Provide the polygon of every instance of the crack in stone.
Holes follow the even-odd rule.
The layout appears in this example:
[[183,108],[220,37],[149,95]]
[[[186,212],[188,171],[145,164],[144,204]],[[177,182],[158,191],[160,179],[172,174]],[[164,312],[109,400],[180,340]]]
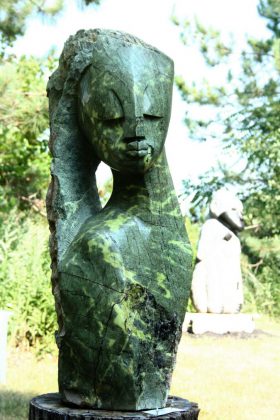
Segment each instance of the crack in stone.
[[124,296],[121,300],[113,304],[110,311],[108,319],[105,325],[105,331],[101,342],[97,356],[97,361],[95,367],[95,373],[94,384],[95,394],[98,395],[96,388],[97,384],[96,383],[97,377],[96,372],[97,374],[99,364],[100,362],[100,358],[102,353],[104,341],[106,337],[108,329],[109,323],[111,320],[113,313],[114,307],[122,302],[125,298]]
[[72,273],[68,273],[63,271],[60,271],[60,274],[70,275],[71,276],[79,278],[98,285],[100,286],[116,292],[121,294],[125,294],[127,292],[123,291],[120,291],[111,287],[95,281],[96,280],[89,279],[85,277],[80,276]]

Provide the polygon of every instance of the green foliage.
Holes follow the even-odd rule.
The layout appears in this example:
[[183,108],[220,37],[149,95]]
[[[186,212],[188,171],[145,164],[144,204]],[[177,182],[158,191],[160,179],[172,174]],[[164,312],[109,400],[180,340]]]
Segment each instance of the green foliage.
[[98,186],[98,192],[100,199],[102,207],[104,207],[108,201],[112,193],[113,187],[113,178],[111,177],[105,181],[99,188]]
[[174,15],[172,18],[173,23],[181,28],[180,38],[184,45],[191,46],[195,42],[199,47],[200,52],[204,55],[205,62],[208,66],[213,67],[220,63],[225,58],[232,52],[232,48],[227,44],[223,40],[220,32],[213,28],[204,26],[196,17],[194,21],[186,20],[180,22]]
[[[11,310],[13,314],[11,322],[11,340],[17,345],[27,344],[35,347],[39,352],[51,349],[54,345],[54,332],[56,321],[53,298],[51,294],[48,245],[48,230],[46,221],[30,212],[31,208],[41,215],[45,215],[44,200],[49,180],[49,168],[50,162],[47,145],[48,139],[48,102],[46,96],[46,83],[49,75],[56,66],[56,61],[52,52],[43,59],[23,56],[19,58],[5,54],[6,46],[11,46],[17,37],[24,34],[28,18],[37,14],[49,17],[57,16],[67,2],[60,0],[51,2],[44,0],[0,0],[0,94],[1,98],[0,113],[0,239],[0,308]],[[100,4],[100,0],[81,0],[81,5]]]
[[[22,36],[25,31],[28,18],[35,15],[39,15],[45,18],[55,18],[64,8],[66,4],[66,0],[53,0],[51,3],[47,0],[0,0],[0,53],[3,57],[6,45],[12,45],[18,36]],[[81,5],[85,4],[87,6],[91,4],[99,5],[102,0],[80,0]]]
[[1,18],[0,23],[0,41],[2,45],[5,44],[11,45],[12,42],[16,39],[17,35],[22,35],[24,27],[23,26],[26,18],[28,14],[30,14],[32,10],[32,6],[31,2],[27,2],[23,3],[19,1],[9,0],[1,0],[0,3]]
[[85,5],[96,4],[96,5],[100,5],[101,1],[102,0],[84,0]]
[[280,7],[279,0],[260,0],[258,8],[258,11],[261,16],[267,19],[268,19],[267,27],[274,33],[275,33],[278,38],[280,34]]
[[38,352],[54,349],[54,331],[56,327],[56,317],[54,309],[54,300],[51,293],[50,276],[50,264],[48,248],[48,229],[46,220],[39,216],[27,219],[22,215],[17,217],[15,212],[12,212],[2,228],[0,247],[0,308],[10,310],[13,314],[10,323],[11,340],[15,345],[35,346]]
[[280,284],[279,280],[280,264],[280,237],[276,236],[268,238],[261,238],[243,233],[242,237],[243,249],[245,254],[242,263],[242,268],[245,285],[245,301],[246,305],[245,309],[257,312],[257,310],[273,316],[280,316]]
[[[197,250],[197,246],[199,238],[200,229],[198,224],[191,221],[191,219],[187,217],[185,217],[185,226],[187,231],[191,246],[193,259],[192,260],[193,268],[195,264]],[[196,312],[191,299],[190,297],[187,304],[187,309],[186,307],[187,312]]]
[[[4,58],[3,54],[0,63],[0,94],[1,98],[0,133],[0,194],[2,198],[0,208],[0,220],[5,218],[5,213],[15,206],[21,209],[26,208],[28,203],[34,206],[34,200],[40,200],[45,197],[47,184],[49,183],[49,166],[50,162],[47,145],[48,139],[48,102],[46,96],[46,83],[49,75],[57,64],[52,51],[47,58],[41,59],[33,57],[24,57],[16,58],[11,55]],[[48,1],[20,0],[13,1],[9,0],[0,1],[0,44],[2,43],[3,52],[7,45],[11,45],[18,35],[23,35],[27,18],[37,13],[46,16],[55,16],[65,5],[65,1],[61,0]],[[84,1],[80,4],[99,4],[98,0]]]
[[[247,49],[242,52],[240,59],[241,67],[237,70],[230,58],[230,48],[225,47],[229,54],[222,58],[218,56],[214,67],[210,72],[210,79],[214,75],[220,74],[221,85],[216,85],[209,81],[186,82],[182,77],[177,77],[176,82],[181,92],[183,99],[190,104],[189,111],[186,121],[190,137],[202,140],[211,137],[220,138],[228,152],[234,150],[240,158],[236,168],[220,165],[200,177],[196,185],[192,185],[186,182],[186,190],[195,192],[199,190],[193,201],[193,211],[201,204],[205,205],[214,190],[226,184],[238,186],[246,206],[247,217],[249,223],[260,223],[262,231],[258,235],[279,234],[280,216],[279,210],[280,196],[279,170],[280,166],[280,89],[280,75],[278,63],[279,59],[279,23],[280,19],[279,4],[272,0],[260,2],[259,10],[262,16],[268,18],[268,27],[273,31],[270,38],[265,40],[249,39]],[[203,30],[196,24],[195,31],[199,36],[194,36],[192,32],[188,32],[189,43],[197,42],[197,49],[201,49],[201,37],[208,33],[206,39],[213,37],[213,30]],[[192,106],[200,106],[202,118],[197,119],[192,112]],[[207,65],[209,61],[205,52],[201,52]],[[183,22],[180,27],[185,28]]]
[[1,99],[0,134],[0,192],[2,197],[1,208],[2,213],[14,206],[23,207],[23,200],[32,195],[36,195],[38,199],[44,197],[49,178],[49,161],[47,145],[48,137],[48,105],[45,91],[46,75],[54,66],[55,61],[51,55],[45,59],[27,58],[11,59],[0,66],[0,91]]
[[38,13],[42,15],[51,17],[56,15],[63,7],[63,0],[54,0],[51,6],[46,5],[47,1],[21,0],[0,0],[0,44],[2,48],[2,54],[6,45],[12,45],[16,38],[24,34],[26,26],[26,21],[29,16],[35,13]]
[[192,249],[193,255],[193,263],[195,262],[196,256],[197,247],[199,236],[200,228],[199,230],[199,225],[195,223],[192,223],[190,218],[186,217],[185,218],[185,225],[188,235]]
[[[246,224],[255,226],[259,229],[249,236],[244,235],[244,251],[247,257],[243,263],[244,273],[247,283],[247,298],[259,310],[280,316],[279,294],[280,274],[279,260],[273,246],[274,240],[279,244],[280,226],[280,74],[280,8],[278,0],[261,0],[258,9],[261,17],[265,18],[271,35],[266,39],[249,38],[246,47],[240,56],[240,66],[235,65],[238,52],[234,54],[233,43],[217,31],[205,27],[199,22],[181,22],[173,18],[174,23],[181,28],[181,39],[186,46],[196,46],[196,53],[200,53],[209,75],[209,80],[187,81],[177,75],[176,82],[184,101],[188,102],[188,114],[185,120],[190,138],[203,141],[207,138],[220,138],[227,152],[234,152],[238,158],[237,165],[219,163],[217,167],[200,176],[196,184],[185,180],[185,192],[193,197],[190,215],[193,220],[203,222],[208,204],[213,192],[225,185],[235,187],[244,203]],[[196,118],[198,106],[200,110],[200,117]],[[269,250],[263,255],[263,249]]]

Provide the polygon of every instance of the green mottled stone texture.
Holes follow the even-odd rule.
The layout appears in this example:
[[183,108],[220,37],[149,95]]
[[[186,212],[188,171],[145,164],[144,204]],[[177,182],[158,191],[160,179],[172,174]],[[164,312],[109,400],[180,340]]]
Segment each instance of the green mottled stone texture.
[[[105,30],[80,31],[68,40],[61,55],[59,67],[49,81],[51,135],[50,146],[53,157],[52,179],[47,198],[48,215],[51,231],[52,281],[59,326],[57,341],[59,349],[59,390],[65,400],[74,404],[110,410],[138,410],[165,407],[189,292],[191,277],[191,251],[165,155],[164,145],[170,117],[173,77],[173,62],[161,52],[129,34]],[[94,173],[101,159],[112,168],[114,185],[112,195],[105,208],[101,209],[97,193]]]

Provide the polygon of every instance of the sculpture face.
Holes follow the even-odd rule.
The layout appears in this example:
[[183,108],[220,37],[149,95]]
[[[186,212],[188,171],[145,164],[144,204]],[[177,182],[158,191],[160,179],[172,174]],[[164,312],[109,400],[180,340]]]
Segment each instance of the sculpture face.
[[98,51],[92,64],[88,69],[81,80],[79,92],[79,109],[81,125],[97,156],[111,167],[121,172],[142,173],[149,169],[159,156],[164,145],[170,117],[173,76],[173,67],[171,61],[148,49],[138,46],[126,44],[121,44],[117,49],[116,45],[113,52],[107,45]]
[[225,222],[227,226],[231,229],[237,232],[244,230],[243,207],[242,203],[233,193],[228,190],[222,188],[214,193],[212,200],[210,204],[210,212],[212,216],[218,219],[222,222]]

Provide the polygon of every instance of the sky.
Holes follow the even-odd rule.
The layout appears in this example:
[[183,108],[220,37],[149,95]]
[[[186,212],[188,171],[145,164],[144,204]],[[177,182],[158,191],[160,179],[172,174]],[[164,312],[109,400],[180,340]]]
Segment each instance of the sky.
[[[44,56],[53,46],[60,53],[67,38],[80,29],[99,28],[117,29],[131,33],[160,49],[174,60],[175,66],[175,74],[181,75],[185,78],[193,79],[198,76],[203,77],[204,70],[199,61],[191,49],[187,50],[180,41],[178,28],[171,21],[172,13],[181,19],[197,16],[200,21],[207,26],[211,26],[226,34],[232,31],[239,47],[243,46],[247,35],[258,37],[266,36],[265,22],[257,15],[257,0],[102,0],[100,7],[77,7],[77,1],[67,0],[67,8],[53,24],[38,19],[29,19],[26,35],[17,41],[13,50],[17,54],[32,54],[38,56]],[[180,193],[183,179],[196,179],[198,175],[204,172],[212,166],[219,160],[237,158],[223,155],[220,142],[211,140],[201,143],[189,140],[183,121],[187,108],[181,99],[179,93],[175,87],[173,95],[172,115],[166,144],[167,156],[176,190]],[[102,180],[108,176],[109,172],[103,166],[98,177]]]

